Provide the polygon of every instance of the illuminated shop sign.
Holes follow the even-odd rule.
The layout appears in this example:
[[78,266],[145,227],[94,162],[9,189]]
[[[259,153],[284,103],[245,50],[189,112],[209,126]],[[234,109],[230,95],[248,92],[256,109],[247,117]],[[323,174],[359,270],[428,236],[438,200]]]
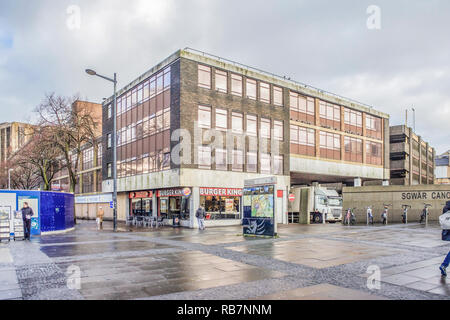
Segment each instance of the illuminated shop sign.
[[200,196],[226,196],[239,197],[243,195],[242,189],[224,188],[200,188]]
[[151,198],[153,196],[153,192],[151,191],[142,191],[138,192],[130,192],[129,194],[129,198],[132,199],[147,198]]
[[189,188],[177,188],[173,189],[169,189],[159,190],[157,192],[157,197],[167,197],[186,196],[184,197],[190,196],[191,192],[191,189]]

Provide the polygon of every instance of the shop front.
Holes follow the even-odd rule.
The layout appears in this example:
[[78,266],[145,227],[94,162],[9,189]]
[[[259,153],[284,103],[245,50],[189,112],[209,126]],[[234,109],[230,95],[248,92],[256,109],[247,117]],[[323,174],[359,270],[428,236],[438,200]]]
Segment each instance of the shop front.
[[200,205],[205,208],[207,221],[224,220],[240,220],[242,217],[241,202],[243,191],[242,189],[232,188],[208,188],[204,187],[199,189],[200,201]]
[[153,191],[140,191],[138,192],[130,192],[129,195],[130,206],[129,204],[130,212],[130,216],[153,216],[152,203]]
[[172,221],[174,217],[178,218],[182,221],[188,221],[190,218],[190,199],[192,191],[191,188],[173,188],[167,189],[157,190],[156,194],[158,203],[158,217]]

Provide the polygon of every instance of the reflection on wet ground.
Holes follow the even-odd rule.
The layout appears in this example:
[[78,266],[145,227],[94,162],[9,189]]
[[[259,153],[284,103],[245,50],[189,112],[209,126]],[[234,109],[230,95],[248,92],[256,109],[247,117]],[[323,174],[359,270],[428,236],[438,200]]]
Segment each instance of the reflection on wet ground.
[[[419,225],[379,227],[345,227],[340,224],[278,226],[279,237],[275,239],[243,238],[241,226],[210,228],[205,231],[166,227],[158,229],[132,229],[120,224],[118,233],[113,233],[111,223],[105,222],[103,230],[97,231],[94,222],[81,221],[74,232],[33,238],[31,242],[8,244],[8,250],[0,250],[0,270],[15,270],[17,275],[15,282],[0,279],[0,287],[6,281],[0,291],[0,297],[20,296],[25,299],[143,299],[147,298],[168,299],[355,299],[435,299],[450,298],[449,285],[441,280],[437,267],[450,247],[440,240],[440,228],[431,225],[427,228]],[[366,286],[367,268],[374,265],[380,267],[382,290],[372,291]],[[71,275],[70,270],[79,270],[81,278],[81,289],[75,290],[67,288],[67,281]]]

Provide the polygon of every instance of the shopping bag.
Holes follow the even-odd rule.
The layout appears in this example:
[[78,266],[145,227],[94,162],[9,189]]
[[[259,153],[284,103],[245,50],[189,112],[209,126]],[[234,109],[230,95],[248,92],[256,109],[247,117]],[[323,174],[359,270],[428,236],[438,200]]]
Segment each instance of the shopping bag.
[[439,222],[441,226],[442,230],[450,230],[450,211],[447,212],[439,217]]

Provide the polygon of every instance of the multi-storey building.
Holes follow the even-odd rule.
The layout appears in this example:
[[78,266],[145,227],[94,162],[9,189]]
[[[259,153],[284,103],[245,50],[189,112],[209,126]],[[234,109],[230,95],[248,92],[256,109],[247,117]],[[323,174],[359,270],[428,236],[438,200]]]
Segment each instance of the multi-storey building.
[[[119,91],[117,100],[118,146],[118,214],[121,221],[131,214],[141,213],[169,217],[180,213],[183,225],[193,227],[195,223],[194,212],[200,204],[206,208],[209,224],[239,224],[242,217],[242,190],[246,179],[275,177],[277,219],[279,223],[287,222],[287,197],[291,184],[305,184],[313,182],[343,182],[350,184],[376,180],[389,180],[389,149],[386,142],[389,125],[389,116],[362,104],[259,70],[190,49],[178,51]],[[103,178],[103,192],[112,192],[112,171],[113,112],[110,98],[103,103]]]
[[423,141],[421,137],[415,134],[412,129],[404,125],[400,125],[390,127],[390,149],[391,185],[407,185],[434,184],[434,166],[435,150],[427,142]]
[[16,152],[25,145],[31,136],[32,128],[30,124],[15,122],[5,123],[0,124],[0,163],[4,163],[6,161]]
[[435,184],[450,184],[450,164],[449,160],[450,156],[450,150],[445,153],[435,158]]

